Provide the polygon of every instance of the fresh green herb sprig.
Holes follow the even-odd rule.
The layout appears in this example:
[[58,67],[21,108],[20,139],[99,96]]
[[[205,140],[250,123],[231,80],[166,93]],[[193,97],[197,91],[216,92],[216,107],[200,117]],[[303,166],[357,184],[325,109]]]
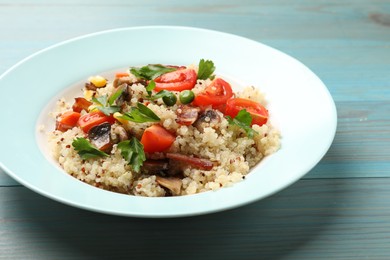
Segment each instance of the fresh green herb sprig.
[[156,85],[154,80],[150,80],[147,86],[145,87],[148,94],[148,97],[151,97],[152,95],[152,91],[155,89]]
[[201,59],[199,63],[198,68],[197,78],[203,80],[205,80],[209,78],[212,79],[216,78],[215,77],[213,74],[216,68],[213,62],[214,61]]
[[95,158],[106,157],[109,155],[102,151],[101,151],[92,145],[88,140],[84,138],[78,137],[71,143],[74,148],[78,153],[82,159],[91,159]]
[[140,103],[137,103],[137,107],[132,107],[130,111],[130,112],[125,113],[121,116],[119,118],[138,123],[153,122],[159,122],[161,119],[150,109],[144,105]]
[[163,74],[177,70],[176,68],[168,67],[164,66],[160,64],[150,64],[145,66],[138,68],[140,67],[132,67],[130,68],[130,72],[138,78],[149,80],[152,80],[162,75]]
[[245,110],[247,109],[243,109],[239,111],[239,113],[233,119],[229,116],[226,116],[227,119],[229,124],[231,125],[235,125],[243,129],[246,133],[249,138],[253,138],[255,134],[259,134],[256,131],[251,128],[252,116]]
[[139,172],[141,167],[146,159],[143,146],[137,138],[134,137],[130,140],[128,140],[120,142],[117,147],[121,150],[121,154],[123,157],[132,167],[135,172]]
[[153,101],[158,99],[161,98],[162,98],[163,102],[168,106],[172,106],[176,104],[177,100],[177,98],[175,94],[174,94],[170,91],[166,90],[162,90],[157,93],[158,94],[152,95],[152,89],[153,91],[156,85],[154,81],[152,80],[151,80],[146,87],[146,90],[148,94],[148,98]]
[[97,97],[98,98],[93,97],[92,100],[97,106],[96,108],[106,115],[109,116],[109,115],[120,111],[120,107],[115,105],[114,104],[114,103],[119,96],[123,93],[123,89],[119,88],[118,90],[109,97],[107,96],[109,95],[105,95]]
[[156,94],[150,97],[151,100],[156,100],[160,98],[162,98],[164,103],[168,106],[172,106],[176,104],[177,100],[177,98],[175,94],[174,94],[170,91],[165,90],[161,90]]

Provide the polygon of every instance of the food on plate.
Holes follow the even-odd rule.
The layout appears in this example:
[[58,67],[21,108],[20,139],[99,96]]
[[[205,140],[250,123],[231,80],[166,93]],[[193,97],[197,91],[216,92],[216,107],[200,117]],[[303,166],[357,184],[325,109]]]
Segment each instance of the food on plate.
[[280,134],[270,123],[265,100],[261,92],[253,87],[247,87],[238,92],[234,92],[230,82],[214,74],[215,68],[213,61],[202,59],[197,65],[183,66],[152,64],[140,67],[131,67],[125,71],[118,71],[107,78],[99,75],[91,76],[85,84],[81,93],[72,100],[60,99],[57,103],[57,109],[52,113],[56,123],[55,129],[49,133],[49,142],[52,148],[54,158],[67,173],[88,184],[111,191],[133,195],[154,197],[188,195],[230,186],[244,179],[251,169],[265,157],[277,151],[280,146]]

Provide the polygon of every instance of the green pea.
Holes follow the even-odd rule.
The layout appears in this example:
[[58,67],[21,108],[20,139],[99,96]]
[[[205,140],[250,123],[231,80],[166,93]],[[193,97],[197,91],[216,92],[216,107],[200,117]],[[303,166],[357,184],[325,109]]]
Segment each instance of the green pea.
[[176,95],[171,92],[168,93],[164,96],[162,98],[163,102],[168,106],[172,106],[176,104],[177,100],[177,99]]
[[195,95],[194,95],[193,91],[189,90],[185,90],[181,92],[179,96],[180,102],[183,104],[187,104],[191,103],[194,99]]

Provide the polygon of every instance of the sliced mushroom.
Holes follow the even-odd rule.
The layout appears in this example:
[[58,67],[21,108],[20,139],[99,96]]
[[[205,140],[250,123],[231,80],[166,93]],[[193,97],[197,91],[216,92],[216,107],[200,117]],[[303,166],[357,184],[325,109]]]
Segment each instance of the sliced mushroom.
[[116,125],[114,129],[113,130],[114,133],[117,137],[119,141],[124,141],[129,139],[129,138],[128,134],[124,127],[120,126],[121,125]]
[[205,127],[211,127],[215,128],[221,121],[221,117],[217,111],[213,109],[208,109],[206,110],[200,114],[194,125],[199,131],[203,131]]
[[174,177],[164,177],[156,176],[156,182],[160,185],[168,189],[172,192],[172,195],[180,195],[182,184],[182,183],[181,179]]
[[102,151],[109,152],[111,151],[113,144],[111,140],[111,136],[110,134],[111,130],[111,126],[110,123],[105,123],[98,125],[90,129],[88,133],[88,137],[90,140],[92,145],[93,145]]
[[128,85],[132,84],[131,80],[130,79],[126,77],[126,78],[121,77],[119,78],[115,78],[115,80],[113,82],[113,87],[116,88],[117,88],[123,84],[128,84]]
[[198,107],[194,107],[186,105],[180,105],[176,111],[177,117],[176,121],[178,124],[185,125],[190,125],[194,123],[198,118],[198,115],[200,111],[200,108]]

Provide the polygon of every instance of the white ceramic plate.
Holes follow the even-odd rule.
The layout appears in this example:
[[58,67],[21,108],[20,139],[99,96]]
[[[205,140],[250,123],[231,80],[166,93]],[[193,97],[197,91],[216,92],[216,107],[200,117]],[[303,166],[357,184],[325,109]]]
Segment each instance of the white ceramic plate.
[[[0,165],[11,177],[32,190],[63,203],[94,211],[127,216],[152,217],[166,217],[196,215],[219,211],[243,205],[266,197],[288,186],[300,178],[316,165],[328,150],[334,138],[337,121],[335,105],[328,91],[319,78],[300,62],[279,51],[257,42],[230,34],[201,29],[182,27],[156,26],[152,27],[127,28],[101,32],[73,39],[53,46],[28,57],[11,68],[0,77],[0,87],[2,99],[0,111],[3,124],[0,130]],[[53,161],[47,153],[42,135],[37,129],[40,124],[47,123],[47,111],[52,107],[54,99],[64,94],[73,92],[71,86],[93,75],[125,67],[153,63],[185,65],[198,62],[202,58],[213,60],[217,67],[216,74],[235,80],[234,90],[246,85],[253,85],[258,87],[264,92],[269,103],[271,122],[280,130],[282,137],[282,147],[278,152],[268,157],[252,170],[245,180],[230,187],[211,192],[179,197],[151,198],[130,196],[102,190],[83,183],[66,174]]]

